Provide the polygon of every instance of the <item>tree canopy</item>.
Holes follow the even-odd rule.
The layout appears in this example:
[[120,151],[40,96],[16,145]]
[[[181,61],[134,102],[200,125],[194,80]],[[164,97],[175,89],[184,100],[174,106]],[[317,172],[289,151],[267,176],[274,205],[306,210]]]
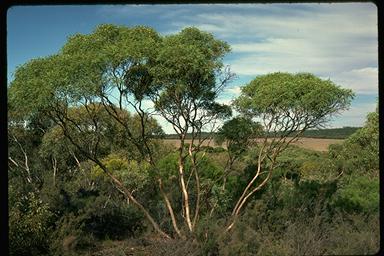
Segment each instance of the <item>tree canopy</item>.
[[[281,235],[287,232],[295,237],[308,226],[304,219],[334,224],[335,210],[372,214],[378,210],[377,182],[371,183],[378,171],[378,111],[370,114],[364,127],[353,134],[343,144],[331,146],[328,153],[307,151],[291,145],[309,129],[323,127],[335,116],[348,108],[354,96],[352,91],[308,73],[273,73],[258,76],[241,88],[241,92],[231,105],[220,104],[217,97],[236,76],[224,62],[224,58],[230,51],[230,45],[209,33],[190,27],[174,34],[163,36],[150,27],[141,26],[129,27],[106,24],[97,27],[91,34],[73,34],[56,54],[31,60],[18,68],[8,88],[9,139],[10,222],[13,254],[28,254],[29,246],[42,255],[48,251],[56,255],[67,255],[73,246],[76,252],[89,247],[97,239],[132,237],[136,232],[147,235],[150,228],[170,245],[178,240],[183,246],[197,248],[202,255],[215,255],[233,250],[240,255],[265,251],[262,246],[255,245],[254,237],[263,242],[266,224],[271,225],[271,237],[286,241]],[[161,125],[156,118],[161,117],[174,129],[178,141],[176,147],[166,143]],[[265,254],[280,255],[286,249],[272,249]],[[211,148],[212,138],[225,146],[218,148]],[[365,204],[365,196],[373,199],[371,204]],[[318,250],[299,250],[295,250],[309,254]],[[238,115],[230,119],[233,110],[237,110]],[[25,239],[29,234],[37,240]],[[295,249],[298,245],[291,242],[290,246]],[[372,184],[362,189],[358,187]],[[326,216],[318,214],[326,211]]]
[[[281,131],[293,129],[312,128],[321,127],[334,115],[348,108],[354,95],[350,89],[345,89],[338,86],[329,80],[323,80],[309,73],[300,73],[294,74],[278,72],[257,77],[241,89],[241,95],[235,102],[236,108],[242,113],[253,118],[259,117],[265,120],[269,120],[273,119],[273,125],[275,130]],[[268,124],[265,121],[264,125]]]
[[[228,69],[223,68],[222,57],[231,50],[228,44],[215,38],[210,34],[194,28],[186,28],[176,35],[161,36],[151,28],[142,26],[128,27],[109,25],[100,25],[91,34],[85,35],[79,34],[69,37],[68,41],[57,54],[44,58],[32,60],[18,69],[9,89],[9,107],[27,120],[36,113],[45,113],[62,131],[67,143],[73,144],[78,152],[99,166],[114,182],[144,213],[155,229],[161,234],[167,237],[144,206],[133,197],[131,190],[125,189],[124,184],[102,159],[116,148],[121,148],[127,140],[131,147],[126,149],[130,154],[129,158],[148,162],[151,166],[152,175],[156,178],[177,234],[181,236],[171,203],[162,189],[162,180],[156,167],[156,141],[160,138],[162,131],[153,118],[154,114],[161,115],[169,122],[182,138],[179,157],[179,178],[183,199],[183,208],[187,216],[186,221],[191,232],[199,214],[199,199],[196,203],[193,219],[190,215],[190,202],[185,175],[185,157],[191,157],[194,168],[198,197],[200,198],[196,153],[203,140],[201,133],[205,127],[211,126],[217,119],[230,115],[229,107],[216,103],[215,99],[226,84],[233,76]],[[199,144],[195,149],[193,141],[188,151],[184,151],[184,139],[188,132],[193,133],[193,139]],[[127,111],[137,113],[132,118]],[[134,156],[134,152],[139,152],[139,156]],[[155,106],[151,109],[147,104]]]

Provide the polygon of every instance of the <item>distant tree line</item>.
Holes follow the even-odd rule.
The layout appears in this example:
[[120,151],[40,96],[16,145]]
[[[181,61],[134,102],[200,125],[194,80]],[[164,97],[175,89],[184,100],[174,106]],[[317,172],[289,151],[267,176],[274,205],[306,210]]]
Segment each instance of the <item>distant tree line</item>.
[[[348,126],[340,128],[335,128],[313,129],[304,131],[301,137],[314,138],[335,139],[345,139],[354,133],[359,129],[362,127],[346,127]],[[163,139],[178,139],[178,135],[176,134],[165,134]],[[213,133],[203,132],[201,134],[202,137],[208,138],[213,135],[211,134]],[[186,135],[186,139],[190,139],[193,137],[189,133]],[[214,132],[213,136],[217,135]]]

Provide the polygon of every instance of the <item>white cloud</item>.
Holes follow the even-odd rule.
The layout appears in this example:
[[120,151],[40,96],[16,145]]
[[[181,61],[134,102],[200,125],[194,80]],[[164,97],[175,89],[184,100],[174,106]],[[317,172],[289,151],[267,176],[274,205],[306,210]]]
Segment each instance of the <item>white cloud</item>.
[[184,8],[180,8],[176,5],[162,5],[140,4],[127,4],[123,5],[104,5],[100,7],[98,11],[100,15],[106,17],[113,16],[118,18],[125,19],[135,17],[135,18],[140,17],[157,16],[161,13],[161,18],[171,18],[180,17],[180,15],[185,15],[190,11]]
[[329,123],[329,127],[336,128],[344,127],[346,126],[355,127],[359,127],[363,126],[366,119],[367,114],[375,111],[377,104],[375,103],[365,103],[363,104],[358,104],[352,105],[350,109],[342,113],[332,121]]
[[[299,4],[294,6],[306,8],[289,8],[289,5],[248,5],[244,8],[238,4],[236,9],[231,6],[228,10],[209,14],[203,13],[197,15],[186,22],[178,22],[178,26],[188,26],[193,25],[212,33],[218,38],[224,39],[231,45],[232,51],[231,55],[226,59],[226,63],[230,64],[232,71],[241,76],[252,76],[279,71],[296,73],[297,72],[310,72],[325,79],[329,78],[337,84],[351,89],[358,94],[378,94],[378,71],[377,10],[374,5],[367,3],[344,3],[342,4]],[[328,124],[332,127],[353,126],[361,126],[364,122],[366,114],[375,110],[376,103],[359,104],[359,102],[354,102],[350,110],[344,112]],[[239,87],[225,89],[226,98],[230,98],[229,93],[236,97],[240,91]],[[233,9],[243,10],[241,13]]]
[[228,5],[220,5],[220,11],[209,13],[205,12],[196,14],[173,23],[175,27],[195,26],[212,33],[217,37],[228,41],[232,48],[231,58],[226,61],[237,75],[256,75],[279,71],[294,72],[310,72],[320,76],[335,78],[335,82],[339,82],[347,87],[363,93],[377,93],[377,73],[374,72],[378,62],[377,19],[377,11],[375,5],[368,3],[341,3],[339,4],[312,4]]
[[226,92],[230,93],[235,96],[239,95],[241,91],[241,87],[239,86],[235,86],[233,87],[229,87],[224,89],[224,92]]
[[355,69],[348,71],[342,72],[331,77],[330,76],[331,80],[340,85],[344,87],[352,89],[355,93],[366,94],[378,93],[378,68],[374,67],[368,67],[360,69]]
[[[370,36],[377,32],[377,26],[376,9],[371,4],[351,4],[345,3],[343,4],[275,4],[265,5],[255,4],[256,8],[250,12],[245,10],[241,12],[233,9],[233,5],[228,5],[227,8],[220,12],[202,13],[198,14],[189,21],[196,25],[205,27],[211,32],[224,34],[218,36],[236,35],[259,37],[265,38],[272,37],[310,37],[328,40],[333,37],[356,36]],[[301,9],[304,7],[308,8],[305,10]]]
[[[309,4],[233,4],[197,5],[153,6],[153,10],[136,8],[133,14],[131,9],[120,10],[120,15],[142,15],[164,17],[165,22],[162,31],[169,33],[176,33],[186,26],[194,26],[206,31],[213,33],[215,37],[227,41],[233,50],[224,60],[240,78],[242,82],[247,83],[246,79],[262,74],[280,71],[289,72],[310,72],[325,79],[329,78],[337,84],[350,89],[359,94],[378,94],[378,43],[377,10],[376,5],[369,3],[325,3],[319,4],[311,3]],[[375,103],[364,105],[354,104],[351,110],[344,113],[330,125],[351,125],[361,126],[367,113],[374,110]],[[225,89],[219,102],[227,104],[240,93],[240,87],[238,85]]]
[[[375,5],[370,3],[343,3],[301,4],[227,4],[169,5],[112,5],[101,8],[100,13],[107,15],[115,15],[122,18],[142,17],[157,17],[163,21],[162,30],[166,34],[175,33],[187,26],[195,26],[203,30],[213,33],[216,37],[226,41],[232,46],[232,52],[225,60],[237,75],[248,75],[253,76],[277,71],[294,72],[310,72],[323,77],[330,77],[339,83],[359,92],[368,93],[377,93],[377,84],[374,72],[367,72],[367,68],[377,68],[378,62],[378,46],[377,9]],[[362,69],[363,73],[355,72]]]

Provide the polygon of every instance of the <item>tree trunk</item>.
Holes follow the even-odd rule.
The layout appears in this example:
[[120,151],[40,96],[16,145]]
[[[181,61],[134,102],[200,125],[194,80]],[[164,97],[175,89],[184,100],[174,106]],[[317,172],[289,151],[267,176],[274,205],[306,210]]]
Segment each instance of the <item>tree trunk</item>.
[[162,184],[162,182],[160,178],[159,181],[159,185],[160,191],[163,197],[167,208],[171,218],[173,227],[179,237],[180,238],[184,240],[185,240],[185,237],[181,232],[178,227],[176,219],[174,214],[173,209],[169,200],[163,189]]
[[182,191],[183,199],[183,206],[185,214],[185,220],[190,231],[192,232],[193,230],[190,214],[189,200],[189,196],[185,182],[184,175],[184,159],[183,155],[184,145],[184,139],[185,135],[183,135],[181,139],[181,142],[179,152],[178,167],[180,183]]

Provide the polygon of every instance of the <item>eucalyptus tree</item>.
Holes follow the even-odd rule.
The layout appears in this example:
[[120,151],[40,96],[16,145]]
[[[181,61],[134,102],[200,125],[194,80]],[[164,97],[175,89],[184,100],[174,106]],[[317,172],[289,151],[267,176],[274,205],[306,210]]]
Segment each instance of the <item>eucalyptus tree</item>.
[[225,143],[227,149],[227,153],[228,157],[223,173],[223,188],[225,188],[226,181],[228,176],[232,171],[233,166],[235,162],[240,160],[242,156],[246,153],[248,149],[256,144],[256,139],[263,133],[263,129],[260,123],[255,121],[250,118],[238,116],[228,121],[223,124],[223,125],[218,131],[216,138],[216,142],[220,144]]
[[263,125],[263,132],[261,142],[257,143],[258,149],[257,167],[252,178],[243,190],[242,194],[238,199],[231,214],[232,218],[227,228],[228,231],[232,228],[241,210],[252,195],[266,185],[271,176],[275,166],[277,156],[301,135],[307,129],[323,127],[333,116],[348,108],[354,95],[351,90],[341,88],[329,80],[323,80],[309,73],[300,73],[294,74],[277,72],[257,77],[241,89],[241,95],[234,101],[234,105],[241,114],[249,118],[256,119]]
[[221,144],[225,143],[227,150],[228,158],[227,162],[225,166],[224,174],[224,178],[228,175],[233,165],[251,146],[256,145],[256,139],[263,133],[263,128],[259,122],[254,121],[250,118],[239,116],[225,122],[223,125],[218,131],[215,139],[217,143]]
[[[160,90],[152,96],[157,111],[165,120],[171,124],[180,141],[180,145],[178,149],[178,168],[179,182],[183,200],[182,205],[184,219],[189,231],[193,232],[200,213],[201,187],[198,163],[205,154],[196,154],[201,151],[201,144],[209,138],[201,136],[203,131],[211,132],[217,128],[216,120],[228,117],[231,113],[230,107],[214,102],[225,86],[234,76],[227,67],[223,67],[222,57],[231,50],[227,43],[216,39],[210,34],[194,28],[186,28],[177,34],[165,37],[162,44],[156,60],[157,62],[153,69],[155,83],[161,86]],[[185,166],[186,158],[190,158],[192,167],[188,180]],[[189,187],[191,175],[195,181],[195,190]],[[188,134],[192,138],[187,149],[185,141]],[[194,193],[195,201],[191,207],[190,193]]]
[[[183,200],[183,214],[188,230],[192,232],[199,216],[200,187],[196,152],[200,150],[203,139],[200,133],[219,118],[229,115],[230,108],[214,102],[219,92],[233,76],[228,69],[223,67],[222,58],[229,50],[229,46],[211,35],[192,28],[185,29],[179,34],[163,37],[151,28],[140,26],[130,28],[121,26],[101,25],[88,35],[79,34],[69,37],[67,42],[58,53],[44,58],[33,59],[17,69],[14,80],[10,84],[8,94],[10,108],[15,110],[27,123],[35,113],[47,116],[56,125],[54,129],[61,128],[61,133],[51,134],[51,137],[63,135],[71,145],[67,148],[94,162],[114,183],[135,206],[142,211],[155,230],[164,237],[170,238],[162,229],[143,202],[139,202],[114,172],[110,170],[103,160],[110,151],[111,142],[120,142],[112,137],[118,134],[121,143],[126,140],[135,147],[140,157],[135,160],[147,161],[151,166],[152,177],[156,177],[157,184],[177,236],[181,238],[187,237],[180,230],[171,201],[164,189],[161,175],[157,171],[155,155],[155,142],[160,138],[162,131],[153,118],[153,114],[159,114],[172,124],[181,141],[179,152],[179,178]],[[196,189],[188,189],[188,185],[185,181],[184,162],[186,157],[191,157],[194,171],[189,174],[195,176]],[[194,190],[197,194],[193,219],[191,218],[189,195]],[[187,133],[192,134],[192,142],[187,152],[184,148]],[[133,111],[135,115],[129,115],[127,111]],[[147,108],[152,102],[154,109]],[[48,134],[45,141],[49,142]]]
[[47,118],[42,115],[38,114],[31,115],[27,123],[25,122],[20,114],[14,108],[8,108],[8,158],[9,178],[14,179],[12,178],[23,180],[25,184],[37,188],[41,186],[42,182],[42,174],[41,170],[45,168],[40,157],[38,148],[41,143],[42,135],[54,125]]
[[[43,113],[62,129],[63,134],[81,155],[92,161],[104,171],[131,202],[140,209],[156,231],[165,237],[171,237],[163,232],[143,203],[138,201],[119,179],[113,175],[103,163],[101,159],[104,155],[102,143],[111,131],[102,115],[106,115],[120,125],[124,132],[125,138],[131,142],[146,161],[152,161],[152,142],[158,137],[159,129],[150,130],[154,120],[151,116],[143,107],[144,98],[153,91],[151,80],[148,69],[155,58],[161,38],[153,29],[141,26],[131,28],[108,25],[101,25],[92,33],[88,35],[77,34],[69,38],[67,42],[57,54],[43,58],[31,60],[17,69],[14,80],[9,86],[9,105],[19,113],[27,120],[36,113]],[[127,109],[133,109],[139,119],[139,133],[133,131],[132,126],[133,120],[125,114]]]

